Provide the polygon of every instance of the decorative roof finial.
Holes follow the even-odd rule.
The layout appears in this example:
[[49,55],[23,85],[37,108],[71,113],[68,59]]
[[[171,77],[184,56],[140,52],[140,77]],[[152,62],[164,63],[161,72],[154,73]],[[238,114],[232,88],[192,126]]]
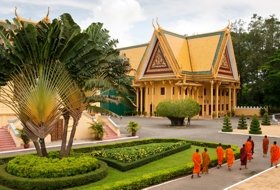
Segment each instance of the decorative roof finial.
[[15,15],[18,20],[19,18],[19,17],[17,13],[17,7],[15,7]]
[[156,31],[156,28],[154,24],[154,19],[152,19],[152,25]]
[[50,7],[48,7],[48,10],[46,16],[42,19],[46,22],[49,22],[49,17]]
[[160,26],[158,22],[158,17],[156,17],[156,23],[158,27],[159,29],[160,27]]
[[228,20],[228,24],[226,28],[229,30],[231,30],[231,26],[232,24],[230,20]]

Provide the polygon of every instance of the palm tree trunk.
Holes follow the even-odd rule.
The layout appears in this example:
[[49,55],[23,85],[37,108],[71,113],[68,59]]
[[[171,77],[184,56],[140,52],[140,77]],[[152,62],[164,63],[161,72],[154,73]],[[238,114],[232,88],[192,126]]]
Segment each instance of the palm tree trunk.
[[78,122],[81,117],[82,112],[81,111],[77,111],[78,113],[76,117],[73,117],[73,125],[70,136],[67,146],[66,152],[66,156],[69,156],[72,146],[74,137],[76,132],[76,127],[77,129]]
[[34,145],[34,146],[36,149],[38,156],[42,157],[42,151],[39,144],[37,140],[36,141],[32,141]]
[[43,157],[47,157],[48,155],[45,143],[44,138],[40,138],[39,140],[41,148],[42,154]]
[[61,148],[60,153],[60,157],[62,157],[66,156],[66,144],[67,140],[68,126],[70,117],[70,113],[69,111],[65,111],[63,115],[64,119],[64,126],[62,140]]

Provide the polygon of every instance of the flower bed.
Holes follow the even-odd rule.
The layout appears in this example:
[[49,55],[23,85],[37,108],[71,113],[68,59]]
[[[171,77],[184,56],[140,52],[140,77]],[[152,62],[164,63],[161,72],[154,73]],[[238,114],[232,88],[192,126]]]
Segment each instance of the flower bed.
[[151,139],[149,139],[150,144],[146,144],[145,140],[141,141],[144,143],[141,145],[133,146],[129,147],[117,148],[98,150],[92,152],[91,155],[96,157],[101,160],[105,161],[110,166],[122,171],[126,171],[131,169],[136,168],[153,161],[160,159],[164,157],[190,148],[190,143],[185,142],[187,141],[176,139],[178,140],[174,142],[172,139],[169,143],[167,139],[162,139],[162,142],[158,142],[158,139],[156,139],[157,142],[152,143]]
[[164,152],[168,150],[175,149],[185,144],[188,144],[184,141],[180,141],[176,143],[168,142],[170,143],[154,143],[135,146],[129,147],[120,148],[108,149],[101,150],[92,152],[91,155],[94,156],[116,160],[120,162],[127,163],[133,162],[153,155],[156,153],[156,154]]

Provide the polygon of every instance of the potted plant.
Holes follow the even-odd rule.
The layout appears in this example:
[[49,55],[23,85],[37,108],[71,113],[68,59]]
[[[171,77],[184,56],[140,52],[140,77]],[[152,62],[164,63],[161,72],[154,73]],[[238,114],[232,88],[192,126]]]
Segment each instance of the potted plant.
[[99,121],[91,123],[91,126],[89,127],[93,132],[95,135],[95,140],[102,140],[103,138],[103,136],[105,132],[105,130],[104,130],[102,122],[97,122]]
[[132,136],[136,136],[136,133],[140,128],[138,123],[133,121],[131,121],[128,123],[127,130],[130,134],[131,133]]
[[24,144],[23,143],[24,148],[29,148],[30,146],[29,141],[30,143],[30,139],[24,131],[23,129],[17,129],[19,133],[19,136],[22,140]]

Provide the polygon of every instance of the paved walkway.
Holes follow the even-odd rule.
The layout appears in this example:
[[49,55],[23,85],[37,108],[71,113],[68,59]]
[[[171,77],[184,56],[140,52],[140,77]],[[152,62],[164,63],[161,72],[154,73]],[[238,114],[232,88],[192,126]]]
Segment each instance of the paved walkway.
[[[235,144],[240,146],[247,140],[247,136],[235,134],[230,134],[218,133],[221,129],[223,123],[222,119],[210,120],[191,120],[191,126],[187,127],[169,127],[170,121],[164,118],[155,118],[149,119],[141,117],[123,117],[123,119],[114,119],[115,122],[120,125],[121,134],[125,134],[127,133],[125,128],[129,121],[133,120],[139,123],[141,127],[139,134],[140,138],[149,138],[153,137],[162,138],[183,138],[195,140],[218,142],[230,144]],[[216,190],[223,189],[265,170],[270,167],[270,163],[269,158],[262,158],[262,136],[252,136],[255,143],[255,151],[254,158],[248,165],[248,169],[239,171],[239,160],[236,161],[232,171],[228,171],[225,165],[219,169],[213,168],[208,175],[204,175],[200,178],[196,178],[192,179],[188,176],[148,188],[154,190],[158,189],[163,190],[176,190],[184,190],[193,189],[201,190],[199,189]],[[232,125],[235,129],[237,126],[238,119],[231,119]],[[280,145],[280,138],[270,138],[270,142],[277,141]],[[85,146],[81,144],[75,146]]]
[[[195,140],[209,141],[233,144],[240,146],[247,140],[247,136],[235,134],[231,134],[217,133],[221,130],[223,119],[209,120],[191,120],[191,127],[170,127],[168,119],[160,118],[155,118],[151,120],[137,117],[131,118],[126,118],[126,117],[121,120],[115,120],[121,127],[122,130],[128,122],[128,121],[133,120],[137,122],[141,125],[141,130],[139,134],[140,138],[151,137],[174,137],[185,138]],[[192,190],[196,189],[218,190],[226,188],[265,170],[270,167],[270,162],[269,157],[264,158],[262,155],[262,136],[252,136],[255,143],[255,150],[254,159],[248,163],[248,169],[239,170],[240,163],[239,159],[235,161],[232,171],[228,171],[226,165],[219,169],[215,168],[211,169],[209,175],[204,175],[200,178],[196,178],[192,179],[188,176],[170,181],[159,185],[148,188],[146,189],[155,190]],[[238,120],[237,118],[231,120],[233,128],[236,128]],[[270,138],[270,143],[277,139],[280,144],[280,139],[276,138]],[[279,127],[279,133],[280,131],[280,125]]]

